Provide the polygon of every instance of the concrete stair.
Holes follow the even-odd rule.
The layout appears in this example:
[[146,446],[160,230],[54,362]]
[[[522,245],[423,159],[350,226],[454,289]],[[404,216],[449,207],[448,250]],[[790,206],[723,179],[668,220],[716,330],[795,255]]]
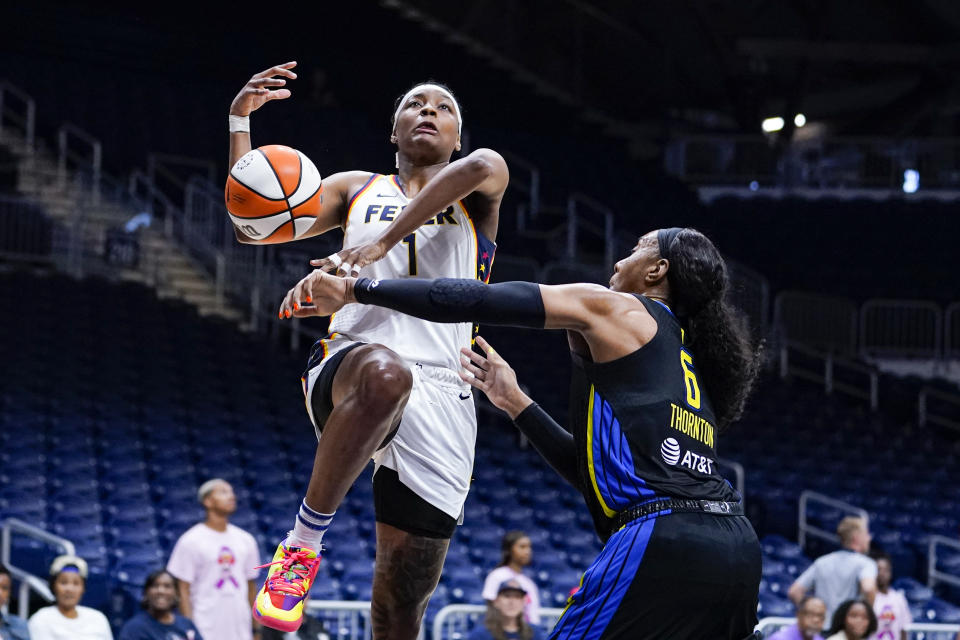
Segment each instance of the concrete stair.
[[[41,148],[31,155],[20,140],[5,131],[2,143],[19,156],[17,190],[42,206],[51,218],[66,228],[80,233],[84,254],[102,257],[107,231],[121,226],[140,212],[133,204],[103,194],[97,200],[92,190],[70,171],[61,182],[55,158]],[[216,316],[241,324],[245,319],[242,311],[217,294],[215,278],[193,259],[184,247],[164,235],[155,220],[153,228],[140,228],[140,266],[135,269],[109,268],[110,275],[124,280],[140,282],[155,288],[159,297],[179,299],[193,305],[201,316]]]

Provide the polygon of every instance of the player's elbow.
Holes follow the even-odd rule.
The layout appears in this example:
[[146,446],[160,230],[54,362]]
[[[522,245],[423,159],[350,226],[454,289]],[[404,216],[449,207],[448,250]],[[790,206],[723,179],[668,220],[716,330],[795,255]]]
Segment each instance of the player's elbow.
[[482,148],[474,151],[467,158],[470,171],[476,175],[480,180],[485,180],[496,174],[499,169],[505,165],[502,157],[497,153],[490,149]]

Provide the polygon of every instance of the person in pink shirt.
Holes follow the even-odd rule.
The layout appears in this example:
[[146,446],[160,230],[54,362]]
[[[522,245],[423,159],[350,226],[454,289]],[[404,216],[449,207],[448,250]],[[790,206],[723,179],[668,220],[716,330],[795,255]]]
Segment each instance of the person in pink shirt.
[[912,619],[906,598],[901,591],[891,588],[892,576],[892,564],[889,555],[884,552],[871,553],[877,564],[877,591],[873,604],[873,609],[878,621],[878,630],[871,640],[907,640],[906,626],[912,623]]
[[259,572],[255,567],[260,563],[258,546],[252,535],[229,522],[229,517],[236,511],[236,497],[230,484],[223,479],[215,478],[204,483],[198,491],[198,500],[206,509],[206,519],[186,531],[176,542],[166,568],[169,573],[178,580],[179,608],[184,617],[191,619],[205,640],[253,640],[260,635],[252,618],[250,606],[257,592],[256,578]]
[[539,624],[540,620],[539,610],[540,606],[537,586],[532,579],[523,573],[523,569],[532,563],[532,545],[529,537],[523,531],[511,531],[506,534],[501,543],[502,555],[501,564],[487,575],[481,596],[490,604],[496,599],[500,585],[506,581],[513,579],[520,583],[526,592],[525,596],[524,617],[525,621],[533,625]]

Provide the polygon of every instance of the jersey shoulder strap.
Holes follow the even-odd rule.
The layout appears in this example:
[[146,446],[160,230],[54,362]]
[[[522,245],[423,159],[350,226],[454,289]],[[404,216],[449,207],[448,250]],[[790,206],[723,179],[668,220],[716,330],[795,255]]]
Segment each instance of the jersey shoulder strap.
[[354,206],[360,199],[373,185],[382,174],[373,173],[370,177],[350,199],[348,203],[346,216],[345,220],[349,220],[350,214]]

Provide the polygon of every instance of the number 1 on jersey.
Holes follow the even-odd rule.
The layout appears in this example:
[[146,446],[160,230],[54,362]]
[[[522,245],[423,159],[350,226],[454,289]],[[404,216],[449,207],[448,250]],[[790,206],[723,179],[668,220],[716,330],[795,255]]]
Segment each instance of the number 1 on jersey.
[[403,243],[408,245],[408,252],[409,274],[411,276],[417,276],[416,237],[415,233],[412,233],[402,239],[402,243]]
[[693,360],[691,354],[681,347],[680,354],[681,365],[683,369],[686,389],[686,403],[693,409],[698,411],[701,407],[701,402],[699,386],[693,367]]

